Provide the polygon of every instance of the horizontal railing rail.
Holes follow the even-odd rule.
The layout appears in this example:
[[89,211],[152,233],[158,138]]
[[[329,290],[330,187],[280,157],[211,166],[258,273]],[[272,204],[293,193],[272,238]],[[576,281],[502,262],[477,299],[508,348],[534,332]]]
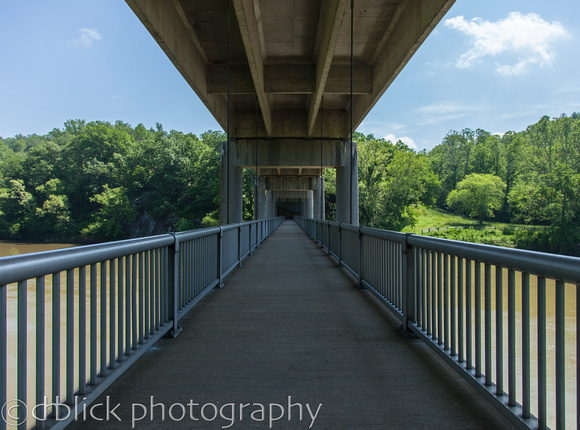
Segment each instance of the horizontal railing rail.
[[285,219],[275,218],[136,239],[0,258],[0,403],[2,410],[0,429],[16,426],[20,428],[63,428],[75,418],[142,355],[167,333],[176,336],[180,332],[179,320],[212,288],[223,285],[223,278],[257,248]]
[[358,285],[370,289],[401,321],[404,332],[422,339],[519,428],[576,428],[580,422],[578,371],[580,322],[577,316],[580,309],[580,258],[456,241],[296,217],[296,221],[308,235],[356,277]]

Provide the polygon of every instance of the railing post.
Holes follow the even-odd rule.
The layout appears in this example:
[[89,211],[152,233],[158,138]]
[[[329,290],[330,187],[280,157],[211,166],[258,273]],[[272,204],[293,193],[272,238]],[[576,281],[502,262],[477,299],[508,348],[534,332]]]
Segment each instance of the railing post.
[[249,247],[250,255],[252,255],[254,254],[253,250],[252,241],[252,226],[255,225],[254,223],[250,222],[249,225],[249,234],[248,232]]
[[179,262],[179,241],[175,234],[172,233],[174,240],[173,247],[169,247],[170,252],[169,261],[169,275],[170,279],[169,286],[169,293],[170,313],[169,317],[173,320],[173,327],[169,334],[170,336],[175,338],[181,330],[181,328],[178,324],[178,313],[179,291],[179,273],[180,269]]
[[241,260],[242,262],[241,255],[241,236],[242,224],[241,222],[238,226],[237,244],[238,250],[238,267],[242,267],[242,265]]
[[408,244],[408,239],[412,233],[408,233],[405,238],[403,253],[403,322],[403,332],[407,335],[411,334],[409,327],[410,323],[415,322],[415,307],[416,295],[415,297],[416,290],[414,282],[414,271],[415,259],[413,247]]
[[364,290],[363,279],[363,236],[361,231],[361,227],[359,225],[358,232],[358,269],[359,267],[358,274],[358,280],[357,287]]
[[219,232],[217,236],[217,242],[218,250],[217,254],[218,262],[217,260],[218,279],[218,283],[216,287],[217,288],[221,288],[223,287],[222,270],[222,265],[223,243],[223,230],[221,226],[219,226]]
[[338,228],[338,267],[342,267],[342,233],[341,224],[343,223],[339,223]]

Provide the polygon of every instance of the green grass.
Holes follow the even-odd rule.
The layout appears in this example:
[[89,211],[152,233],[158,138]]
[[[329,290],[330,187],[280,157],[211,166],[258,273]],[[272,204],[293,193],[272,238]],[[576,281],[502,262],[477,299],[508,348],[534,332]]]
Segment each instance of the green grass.
[[[496,227],[482,229],[478,220],[453,214],[437,208],[431,208],[419,207],[415,226],[406,228],[402,231],[460,241],[532,250],[537,251],[580,256],[580,227],[564,229],[560,231],[543,226],[536,226],[496,222],[484,222],[483,227]],[[426,229],[431,229],[430,233]]]
[[[429,208],[421,206],[417,209],[418,215],[414,227],[409,226],[403,229],[403,232],[421,234],[421,230],[425,230],[431,228],[456,227],[466,228],[475,227],[480,227],[481,225],[477,219],[467,217],[453,214],[438,208]],[[488,227],[494,226],[499,229],[523,227],[531,227],[526,225],[486,221],[482,225]]]

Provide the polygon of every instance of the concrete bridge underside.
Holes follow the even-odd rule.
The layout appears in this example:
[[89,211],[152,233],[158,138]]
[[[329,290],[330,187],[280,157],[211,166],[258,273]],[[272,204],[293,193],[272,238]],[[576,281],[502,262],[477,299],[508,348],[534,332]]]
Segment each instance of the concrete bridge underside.
[[322,169],[337,168],[336,212],[338,221],[358,224],[358,190],[356,145],[352,142],[351,131],[359,125],[421,44],[453,4],[455,0],[126,0],[130,6],[201,100],[228,134],[222,150],[222,177],[220,217],[223,224],[242,221],[242,191],[241,168],[257,169],[255,216],[259,218],[278,214],[280,209],[293,210],[307,217],[324,218]]
[[[105,423],[88,419],[71,424],[70,429],[130,429],[131,415],[144,418],[134,424],[139,429],[220,429],[232,423],[218,416],[212,421],[204,420],[200,414],[202,405],[208,404],[203,414],[210,419],[214,414],[211,403],[219,408],[230,403],[236,404],[234,429],[394,429],[398,430],[437,429],[514,429],[509,421],[445,363],[423,341],[406,339],[399,331],[400,322],[369,291],[355,288],[354,281],[336,266],[300,229],[293,221],[285,221],[259,249],[225,280],[224,288],[211,291],[181,322],[184,330],[174,339],[163,339],[113,384],[94,404],[120,405],[115,411],[122,423],[113,418]],[[257,404],[277,403],[284,406],[285,416],[269,426],[267,411],[264,423],[250,417]],[[185,417],[178,421],[171,420],[168,409],[174,405],[171,416],[179,418],[182,414],[181,406],[191,402],[200,404],[193,410],[193,421],[188,405]],[[299,421],[299,410],[295,405],[290,421],[287,412],[289,395],[292,401],[303,405],[303,420]],[[314,425],[305,407],[306,402],[315,410],[322,403]],[[240,421],[239,405],[248,404],[243,413]],[[281,415],[277,406],[274,414]],[[165,406],[164,420],[161,405]]]

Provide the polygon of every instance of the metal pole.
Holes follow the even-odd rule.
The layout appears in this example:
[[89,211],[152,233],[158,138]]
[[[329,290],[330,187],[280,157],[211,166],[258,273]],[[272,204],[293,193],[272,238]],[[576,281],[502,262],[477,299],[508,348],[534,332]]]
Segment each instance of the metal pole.
[[350,201],[349,205],[350,209],[350,224],[353,224],[353,180],[354,176],[353,167],[353,144],[354,122],[354,89],[353,85],[354,75],[354,43],[353,45],[354,37],[354,0],[351,0],[351,42],[350,47],[351,51],[350,53],[351,57],[350,96],[351,100],[350,123],[351,138],[350,145],[350,180],[349,187]]

